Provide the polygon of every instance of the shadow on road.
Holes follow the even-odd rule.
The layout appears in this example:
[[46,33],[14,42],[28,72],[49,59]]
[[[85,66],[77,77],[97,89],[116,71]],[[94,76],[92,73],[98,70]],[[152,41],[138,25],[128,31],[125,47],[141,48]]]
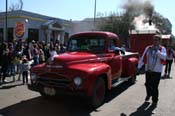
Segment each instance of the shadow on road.
[[14,84],[7,85],[7,83],[4,85],[0,86],[0,90],[3,89],[10,89],[14,87],[24,85],[22,83]]
[[108,91],[107,95],[106,96],[105,102],[109,102],[110,101],[121,94],[121,93],[125,91],[130,87],[132,86],[130,85],[134,85],[127,82],[125,82],[121,84],[115,88],[111,89],[113,90]]
[[155,110],[156,106],[149,105],[151,104],[148,102],[144,102],[138,109],[137,107],[137,111],[134,112],[129,115],[130,116],[151,116],[152,115],[154,110]]
[[[74,96],[61,96],[55,97],[52,99],[45,99],[40,96],[40,97],[33,98],[25,101],[22,101],[18,103],[2,109],[0,111],[0,115],[5,116],[90,116],[90,113],[94,111],[98,112],[98,110],[94,110],[94,109],[87,106],[87,104],[85,104],[83,100],[78,97]],[[111,90],[106,97],[106,99],[104,103],[107,102],[111,101],[114,98],[118,96],[127,89],[130,85],[125,83],[124,85],[124,83],[122,84],[116,88]]]
[[0,115],[5,116],[90,116],[89,113],[92,112],[92,109],[89,108],[84,105],[81,101],[82,100],[78,100],[78,98],[73,98],[62,96],[64,97],[60,97],[51,99],[44,99],[41,97],[37,97],[29,100],[23,101],[19,103],[13,105],[0,110]]
[[162,76],[161,79],[173,79],[173,77],[170,77]]

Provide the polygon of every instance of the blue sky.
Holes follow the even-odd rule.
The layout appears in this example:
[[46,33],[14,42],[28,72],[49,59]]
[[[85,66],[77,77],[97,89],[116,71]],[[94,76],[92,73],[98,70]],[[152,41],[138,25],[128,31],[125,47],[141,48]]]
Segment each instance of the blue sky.
[[[23,5],[23,10],[30,11],[32,12],[55,17],[70,20],[70,19],[75,20],[82,20],[85,18],[93,18],[94,16],[94,0],[23,0],[24,6]],[[162,15],[170,20],[173,26],[173,33],[175,36],[175,16],[173,12],[175,11],[175,1],[173,0],[151,0],[153,5],[154,5],[156,11],[160,13]],[[100,13],[106,14],[110,14],[112,12],[116,12],[121,10],[121,5],[124,3],[121,1],[127,1],[125,0],[96,0],[97,1],[97,5],[96,10],[97,14]],[[5,0],[0,0],[0,11],[5,11]],[[18,3],[18,0],[8,0],[8,4],[9,6],[13,3]]]

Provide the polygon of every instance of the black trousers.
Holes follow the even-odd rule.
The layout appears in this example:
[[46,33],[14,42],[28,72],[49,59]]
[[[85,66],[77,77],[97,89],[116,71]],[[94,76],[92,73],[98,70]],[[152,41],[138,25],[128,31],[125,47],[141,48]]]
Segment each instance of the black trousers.
[[160,82],[161,74],[162,73],[154,72],[147,71],[146,74],[146,80],[145,84],[146,88],[147,96],[152,96],[152,101],[155,103],[159,102],[158,101],[159,92],[158,87]]
[[26,83],[24,82],[28,83],[28,71],[23,71],[22,73],[23,79],[23,83]]
[[[2,65],[2,68],[1,70],[3,74],[2,77],[0,77],[0,81],[5,81],[5,79],[7,75],[8,65],[6,64],[5,65]],[[1,79],[2,78],[2,79]]]
[[166,75],[167,73],[167,71],[170,76],[171,68],[173,60],[166,60],[165,73]]

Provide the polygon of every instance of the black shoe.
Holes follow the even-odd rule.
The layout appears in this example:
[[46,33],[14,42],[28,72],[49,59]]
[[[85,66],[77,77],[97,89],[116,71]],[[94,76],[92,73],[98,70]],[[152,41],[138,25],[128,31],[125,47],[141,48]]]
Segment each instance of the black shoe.
[[148,102],[150,100],[150,96],[146,96],[145,101],[146,102]]
[[152,106],[156,107],[157,106],[157,102],[153,102],[152,105]]
[[170,75],[168,73],[167,78],[170,78]]

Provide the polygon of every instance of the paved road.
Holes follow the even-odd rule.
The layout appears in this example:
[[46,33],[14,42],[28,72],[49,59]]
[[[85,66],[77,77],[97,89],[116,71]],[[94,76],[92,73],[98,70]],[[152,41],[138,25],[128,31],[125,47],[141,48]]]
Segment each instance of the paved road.
[[137,79],[137,83],[134,85],[129,85],[126,83],[123,84],[109,92],[106,101],[102,106],[95,110],[88,107],[82,102],[79,98],[70,96],[63,96],[49,100],[44,100],[38,93],[28,90],[26,85],[21,85],[22,81],[18,81],[14,83],[9,83],[5,85],[0,86],[0,116],[152,116],[150,115],[159,116],[175,116],[175,64],[173,64],[172,71],[171,75],[172,79],[161,79],[160,86],[159,85],[160,91],[159,103],[156,109],[153,110],[157,112],[153,115],[152,112],[153,108],[149,107],[151,103],[144,103],[144,99],[146,94],[145,91],[144,80],[144,75],[139,75]]

